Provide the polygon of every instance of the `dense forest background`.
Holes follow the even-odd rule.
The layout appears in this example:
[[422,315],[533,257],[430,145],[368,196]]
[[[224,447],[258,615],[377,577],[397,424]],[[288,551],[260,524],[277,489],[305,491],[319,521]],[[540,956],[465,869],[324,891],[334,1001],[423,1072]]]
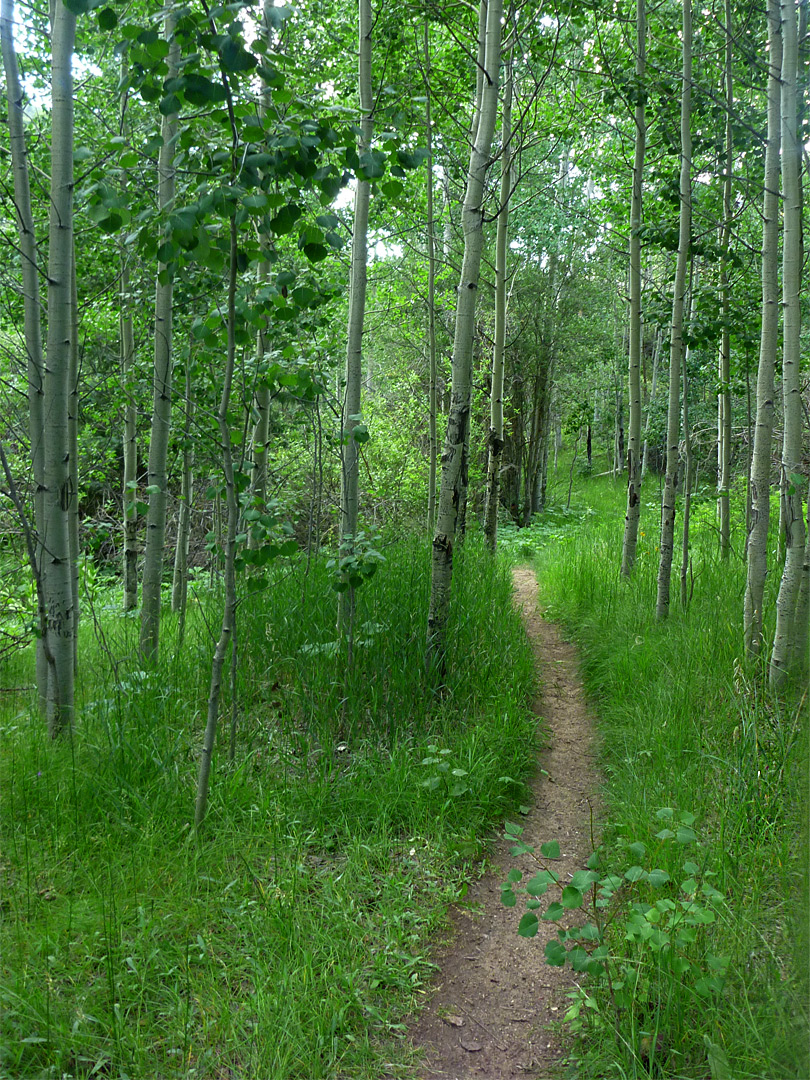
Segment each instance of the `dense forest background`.
[[425,943],[497,823],[523,803],[538,740],[528,707],[533,665],[509,601],[509,561],[534,558],[548,603],[582,644],[587,683],[604,721],[605,859],[638,849],[624,886],[595,874],[577,891],[626,911],[548,961],[573,964],[593,985],[569,1012],[583,1076],[800,1077],[806,1065],[804,773],[810,621],[810,427],[804,246],[808,55],[806,0],[662,4],[383,3],[105,5],[88,0],[25,5],[2,0],[0,359],[0,683],[3,969],[2,1076],[213,1076],[226,1045],[231,1076],[379,1076],[385,1054],[409,1069],[395,1038],[429,967]]

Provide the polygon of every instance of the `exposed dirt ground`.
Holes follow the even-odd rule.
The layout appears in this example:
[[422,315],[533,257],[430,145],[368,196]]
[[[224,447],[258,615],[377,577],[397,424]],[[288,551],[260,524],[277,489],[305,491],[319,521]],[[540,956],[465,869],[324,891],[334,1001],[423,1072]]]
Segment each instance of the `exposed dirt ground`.
[[[556,934],[556,924],[541,922],[539,935],[529,940],[517,936],[517,923],[526,906],[520,894],[517,908],[505,908],[500,901],[501,885],[512,866],[522,869],[526,881],[537,869],[530,856],[511,857],[507,841],[497,840],[490,870],[472,886],[463,904],[452,909],[450,942],[433,957],[439,968],[434,979],[434,995],[409,1032],[414,1046],[426,1054],[419,1080],[504,1080],[515,1077],[544,1079],[559,1075],[565,1045],[549,1025],[563,1016],[573,977],[570,968],[549,968],[542,959],[546,942]],[[561,858],[551,864],[564,884],[584,863],[591,851],[591,814],[599,784],[593,763],[594,733],[578,673],[575,647],[563,640],[558,626],[543,619],[538,608],[536,579],[530,567],[514,569],[515,597],[536,655],[540,690],[533,707],[548,729],[549,746],[540,756],[538,773],[532,785],[533,803],[527,816],[518,819],[524,827],[523,839],[536,846],[554,839],[560,842]]]

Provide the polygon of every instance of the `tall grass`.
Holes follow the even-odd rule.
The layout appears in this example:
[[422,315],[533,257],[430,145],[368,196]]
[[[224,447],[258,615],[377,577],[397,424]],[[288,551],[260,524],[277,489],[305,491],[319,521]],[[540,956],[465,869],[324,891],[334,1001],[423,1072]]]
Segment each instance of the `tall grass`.
[[51,745],[28,703],[2,695],[0,778],[0,1077],[267,1078],[376,1077],[405,1071],[408,1058],[401,1025],[431,970],[426,942],[482,850],[482,836],[524,794],[523,781],[532,767],[538,733],[527,704],[533,681],[532,657],[510,600],[510,578],[471,540],[457,569],[448,687],[440,696],[425,680],[423,658],[430,554],[423,543],[388,548],[386,564],[360,593],[352,669],[335,634],[336,596],[323,563],[280,567],[269,590],[246,598],[240,608],[236,759],[228,762],[230,700],[225,700],[205,833],[197,840],[190,823],[218,600],[198,585],[182,650],[177,650],[172,616],[163,622],[163,661],[157,670],[143,670],[137,655],[137,623],[117,613],[115,594],[98,588],[83,631],[80,703],[74,739]]
[[[701,867],[726,898],[722,915],[708,931],[712,954],[730,960],[726,983],[714,994],[700,994],[688,976],[667,987],[666,1006],[639,1024],[659,1033],[663,1048],[656,1075],[735,1080],[810,1076],[808,1056],[807,905],[807,698],[782,700],[769,693],[763,670],[742,663],[742,605],[745,577],[740,529],[733,538],[733,556],[725,562],[719,558],[711,497],[693,506],[692,597],[682,609],[674,577],[670,618],[659,624],[654,617],[660,504],[649,495],[643,510],[637,565],[631,582],[619,578],[625,485],[593,480],[581,483],[574,506],[592,511],[585,528],[558,526],[554,544],[525,530],[519,543],[536,550],[542,595],[551,616],[561,619],[581,647],[583,676],[598,717],[602,767],[604,771],[604,839],[608,862],[619,863],[630,842],[641,841],[655,848],[656,809],[670,807],[696,814]],[[628,1028],[643,1018],[627,1016],[627,1038],[594,1037],[581,1048],[580,1076],[647,1077],[644,1050]],[[729,1072],[706,1052],[710,1042],[727,1056]],[[778,573],[769,581],[768,611],[773,611]],[[664,867],[676,881],[685,876],[680,864]],[[618,933],[615,947],[625,948]]]

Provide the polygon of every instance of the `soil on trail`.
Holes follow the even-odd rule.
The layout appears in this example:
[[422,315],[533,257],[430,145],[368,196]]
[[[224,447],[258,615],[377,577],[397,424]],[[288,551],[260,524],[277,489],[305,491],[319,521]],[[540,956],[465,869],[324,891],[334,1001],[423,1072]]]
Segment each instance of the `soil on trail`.
[[[565,1045],[549,1026],[564,1015],[568,1003],[565,992],[573,986],[571,968],[551,968],[544,963],[545,943],[556,935],[557,925],[542,921],[535,939],[519,938],[516,927],[525,907],[522,894],[515,909],[501,905],[501,886],[510,868],[520,868],[526,881],[538,869],[530,856],[511,857],[507,841],[497,840],[490,870],[471,887],[463,904],[451,909],[451,941],[433,957],[439,968],[433,980],[433,996],[409,1032],[413,1045],[426,1055],[418,1075],[421,1080],[503,1080],[514,1077],[543,1079],[557,1075]],[[524,828],[523,839],[536,847],[549,840],[559,840],[562,858],[550,863],[564,884],[591,853],[591,817],[599,784],[593,761],[594,733],[578,674],[576,649],[562,639],[558,626],[543,619],[537,605],[537,582],[530,567],[514,569],[515,597],[535,654],[541,687],[533,707],[548,729],[549,746],[540,756],[538,775],[532,783],[533,804],[527,816],[518,819]]]

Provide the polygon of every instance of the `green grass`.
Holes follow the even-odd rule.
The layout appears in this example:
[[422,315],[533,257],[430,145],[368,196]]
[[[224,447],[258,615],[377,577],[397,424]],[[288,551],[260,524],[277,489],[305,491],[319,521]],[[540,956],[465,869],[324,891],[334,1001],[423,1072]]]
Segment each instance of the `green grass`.
[[[439,697],[425,681],[423,659],[429,565],[427,544],[389,547],[386,564],[359,594],[358,644],[352,672],[334,649],[336,598],[323,565],[280,567],[269,590],[247,599],[240,610],[237,750],[233,765],[227,761],[229,700],[225,700],[205,833],[197,840],[190,825],[214,631],[219,619],[216,596],[199,585],[180,652],[171,615],[163,621],[163,660],[158,671],[142,671],[136,649],[137,621],[118,614],[116,594],[99,587],[85,610],[78,717],[73,740],[51,745],[25,699],[2,695],[0,777],[0,1077],[282,1078],[374,1077],[406,1074],[410,1051],[402,1038],[404,1020],[432,970],[427,946],[451,900],[461,895],[488,830],[522,797],[537,742],[536,722],[527,707],[533,680],[532,656],[511,603],[508,573],[486,557],[472,537],[457,570],[447,692]],[[32,681],[19,656],[2,671],[15,686]],[[464,772],[450,782],[435,762]]]
[[[728,977],[713,993],[696,989],[700,965],[678,980],[657,968],[654,956],[632,949],[624,940],[624,923],[618,921],[612,942],[617,954],[641,965],[634,1009],[624,1009],[616,1037],[609,1001],[600,998],[601,1017],[593,1012],[578,1050],[577,1077],[648,1077],[641,1044],[644,1033],[658,1032],[666,1049],[653,1074],[670,1077],[751,1080],[810,1077],[808,1058],[807,903],[807,702],[783,701],[769,693],[762,671],[742,664],[742,603],[745,579],[741,529],[733,537],[734,554],[725,564],[718,556],[713,499],[698,500],[693,517],[693,597],[685,610],[680,607],[676,568],[670,617],[662,624],[654,620],[659,510],[653,479],[646,482],[637,567],[630,583],[619,575],[625,487],[608,479],[586,481],[577,487],[568,525],[554,525],[552,540],[536,528],[520,532],[520,544],[536,552],[542,595],[551,616],[562,620],[580,646],[586,687],[599,717],[600,759],[605,778],[603,866],[619,868],[629,843],[641,841],[676,882],[685,876],[680,860],[694,858],[725,898],[717,921],[706,930],[706,954],[729,959]],[[661,806],[696,814],[700,842],[688,849],[655,841],[662,824],[654,815]],[[727,1055],[730,1071],[708,1061],[707,1039]],[[768,608],[772,614],[779,573],[770,574]]]

